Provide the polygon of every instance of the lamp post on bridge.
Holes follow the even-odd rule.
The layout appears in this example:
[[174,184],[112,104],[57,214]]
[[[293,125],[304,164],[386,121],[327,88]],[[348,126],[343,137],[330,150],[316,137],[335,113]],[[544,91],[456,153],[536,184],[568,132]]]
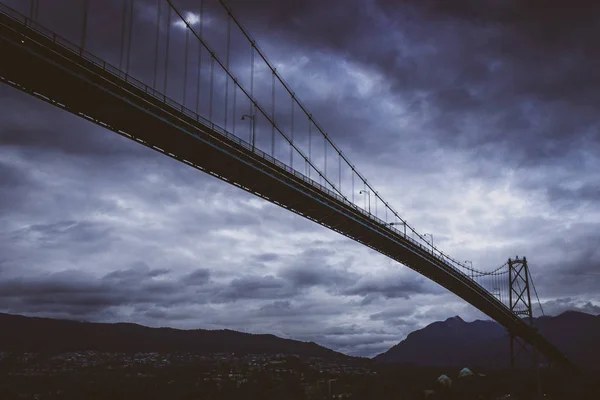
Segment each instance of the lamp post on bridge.
[[366,190],[360,190],[359,194],[366,194],[368,197],[368,210],[369,214],[371,214],[370,201],[370,191]]
[[428,235],[431,237],[431,242],[430,242],[432,249],[432,255],[434,251],[434,244],[433,235],[430,233],[424,233],[423,236],[424,237]]
[[254,153],[255,145],[255,115],[250,115],[244,114],[241,118],[241,120],[245,120],[247,118],[251,120],[251,142],[252,150]]
[[404,222],[392,222],[388,224],[391,226],[403,225],[404,227],[404,235],[406,238],[406,223]]
[[474,273],[473,269],[473,265],[472,261],[468,260],[464,260],[465,264],[468,263],[470,264],[470,268],[471,268],[469,271],[471,276],[470,277],[473,281]]

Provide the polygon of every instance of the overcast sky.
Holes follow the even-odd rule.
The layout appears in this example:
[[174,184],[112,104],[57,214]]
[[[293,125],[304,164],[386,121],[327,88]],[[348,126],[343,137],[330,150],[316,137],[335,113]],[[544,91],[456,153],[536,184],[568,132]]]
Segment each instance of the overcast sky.
[[[554,315],[569,309],[600,314],[600,120],[600,10],[596,2],[514,1],[262,0],[230,0],[230,5],[321,125],[371,183],[418,231],[433,233],[436,245],[459,260],[472,260],[475,268],[493,269],[515,255],[526,256],[546,313]],[[458,315],[467,320],[485,317],[460,299],[407,268],[314,223],[3,84],[0,95],[0,312],[106,322],[127,321],[152,326],[241,330],[315,342],[350,355],[373,356],[388,349],[412,331],[434,321]],[[118,61],[106,42],[119,42],[121,0],[92,2],[90,45]],[[74,0],[41,0],[39,13],[51,25],[72,17],[56,13]],[[156,0],[136,0],[134,17],[152,33]],[[210,5],[206,9],[206,30],[220,31],[226,25]],[[200,1],[176,1],[182,10],[198,14]],[[152,48],[151,35],[134,34],[134,45]],[[150,61],[134,54],[132,64],[148,74]],[[244,72],[247,64],[233,56],[231,70]],[[27,1],[9,0],[5,2],[28,13]],[[181,42],[183,29],[174,26],[173,40]]]

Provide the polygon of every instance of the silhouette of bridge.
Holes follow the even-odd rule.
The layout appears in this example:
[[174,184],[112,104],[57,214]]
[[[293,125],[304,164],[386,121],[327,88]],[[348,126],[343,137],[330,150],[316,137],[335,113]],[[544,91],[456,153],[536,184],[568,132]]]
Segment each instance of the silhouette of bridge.
[[1,51],[0,76],[2,82],[216,177],[359,242],[416,271],[451,291],[505,327],[512,336],[530,344],[552,361],[574,369],[568,359],[533,328],[530,290],[531,278],[526,259],[513,259],[494,270],[484,271],[454,259],[434,245],[432,234],[420,234],[377,192],[315,120],[252,37],[222,0],[198,0],[192,9],[185,11],[171,0],[62,0],[60,9],[34,0],[5,0],[0,6]]

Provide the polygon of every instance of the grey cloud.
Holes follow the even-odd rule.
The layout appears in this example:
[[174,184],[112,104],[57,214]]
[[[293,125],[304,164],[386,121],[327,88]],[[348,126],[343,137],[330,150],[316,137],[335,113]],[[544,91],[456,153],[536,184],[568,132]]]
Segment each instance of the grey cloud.
[[[557,157],[567,157],[575,144],[570,139],[572,133],[597,126],[593,110],[600,100],[594,87],[599,83],[595,72],[600,58],[594,56],[598,35],[597,13],[569,10],[564,19],[556,10],[563,9],[558,3],[524,2],[462,2],[448,6],[442,1],[417,2],[413,1],[398,2],[378,1],[371,6],[357,2],[332,2],[325,11],[315,2],[293,3],[281,2],[257,9],[246,2],[233,2],[232,7],[246,17],[261,33],[259,22],[269,21],[269,30],[262,35],[278,33],[277,37],[312,50],[319,49],[324,53],[336,53],[366,66],[372,66],[382,73],[391,85],[399,103],[420,105],[431,111],[426,114],[414,114],[417,120],[443,147],[479,148],[483,155],[493,152],[523,163],[549,162]],[[598,10],[593,2],[581,1],[578,10]],[[346,144],[360,143],[360,137],[345,138]],[[354,102],[346,96],[344,101],[346,108]],[[597,142],[599,138],[594,134],[591,139]],[[479,129],[470,128],[476,123]]]
[[65,241],[74,245],[81,244],[96,244],[110,236],[112,232],[110,228],[101,224],[88,221],[78,221],[69,220],[46,224],[38,224],[32,225],[26,228],[22,232],[25,236],[35,241],[49,245],[55,244],[61,241]]
[[297,263],[281,269],[278,274],[282,278],[287,280],[297,287],[325,286],[333,289],[337,287],[345,287],[349,286],[356,281],[357,275],[348,271],[344,271],[326,263],[324,259],[319,262],[314,263],[303,262]]
[[[555,316],[567,311],[578,311],[595,315],[600,315],[600,306],[593,304],[592,302],[577,298],[571,297],[564,298],[559,298],[547,301],[542,304],[545,314]],[[539,316],[540,311],[536,309],[535,311]]]
[[153,269],[149,271],[148,272],[148,276],[153,278],[154,277],[166,275],[170,273],[171,271],[170,269],[164,268],[160,268],[156,269]]
[[414,310],[412,306],[409,308],[403,308],[405,309],[399,308],[380,312],[370,315],[369,318],[373,320],[383,320],[392,319],[400,317],[405,317],[409,316],[413,314]]
[[441,291],[426,284],[424,278],[415,278],[399,275],[388,276],[382,275],[366,275],[359,280],[356,284],[342,291],[342,294],[347,295],[372,296],[376,294],[388,299],[399,298],[408,299],[414,295],[418,294],[433,293],[438,293]]
[[273,276],[245,276],[245,277],[233,279],[228,285],[216,292],[213,300],[217,302],[231,302],[244,299],[283,299],[293,295],[295,292],[292,288],[286,285],[286,282]]
[[108,274],[103,279],[97,279],[91,274],[76,270],[53,273],[45,276],[7,279],[0,281],[0,296],[4,301],[3,309],[12,312],[63,313],[70,313],[76,316],[84,315],[89,316],[100,315],[108,310],[117,307],[139,304],[151,304],[158,303],[170,306],[187,302],[195,302],[193,296],[185,291],[185,287],[174,281],[154,281],[155,271],[138,267],[124,270],[118,270]]
[[262,316],[275,317],[289,316],[292,311],[293,311],[291,303],[289,300],[281,300],[261,306],[258,312],[258,314]]
[[182,321],[188,320],[192,320],[196,317],[191,313],[183,312],[179,312],[175,310],[171,309],[152,308],[144,311],[143,312],[144,317],[154,320]]
[[5,111],[0,119],[4,127],[0,132],[0,146],[17,151],[24,152],[31,156],[36,152],[50,152],[52,156],[63,155],[77,155],[89,158],[110,158],[115,159],[129,156],[144,157],[149,154],[140,146],[123,146],[125,139],[120,137],[80,118],[65,118],[64,114],[57,112],[56,107],[41,101],[33,101],[29,95],[3,85],[0,89],[0,107]]
[[202,269],[197,269],[183,277],[182,280],[183,283],[191,285],[202,285],[208,282],[211,274],[209,269],[201,268]]
[[28,174],[21,169],[9,164],[4,162],[0,162],[0,188],[3,188],[4,190],[8,190],[21,185],[25,186],[29,183]]
[[272,253],[264,253],[254,257],[255,261],[264,263],[265,262],[277,261],[280,257],[278,254]]

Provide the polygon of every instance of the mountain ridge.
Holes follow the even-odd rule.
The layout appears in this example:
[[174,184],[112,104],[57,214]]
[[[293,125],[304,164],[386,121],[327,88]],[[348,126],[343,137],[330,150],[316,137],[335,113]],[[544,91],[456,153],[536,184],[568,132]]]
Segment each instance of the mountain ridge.
[[[509,336],[505,329],[494,321],[486,320],[465,321],[459,316],[450,317],[443,321],[436,321],[422,328],[409,333],[405,339],[371,359],[349,356],[324,347],[314,343],[282,338],[272,334],[264,333],[257,334],[224,329],[209,330],[203,329],[185,330],[167,327],[149,327],[129,322],[104,323],[63,319],[56,319],[0,313],[0,350],[54,353],[81,350],[93,350],[111,352],[186,352],[199,354],[222,353],[246,353],[279,354],[322,357],[326,359],[372,361],[383,364],[411,365],[428,367],[469,366],[491,368],[508,368]],[[534,319],[534,323],[546,337],[578,365],[600,370],[600,345],[596,343],[600,333],[600,317],[576,311],[567,311],[557,316],[544,316]]]
[[[489,368],[507,368],[509,364],[510,345],[508,332],[500,325],[494,321],[478,320],[466,322],[457,316],[441,321],[436,321],[421,329],[412,332],[404,339],[385,352],[373,357],[376,362],[386,364],[400,364],[420,366],[460,366],[468,365]],[[557,316],[544,316],[534,319],[534,324],[545,337],[577,364],[585,368],[600,369],[600,344],[596,338],[600,338],[600,315],[596,316],[576,311],[567,311]],[[516,361],[524,366],[527,360],[522,357]]]
[[0,313],[0,350],[31,352],[47,352],[51,353],[82,350],[92,350],[112,352],[188,352],[200,354],[219,353],[234,353],[295,354],[333,359],[359,360],[359,358],[346,355],[313,343],[281,338],[271,334],[255,334],[235,331],[226,329],[214,330],[197,329],[185,330],[166,327],[154,328],[127,322],[108,323],[88,322],[72,320],[44,318]]

